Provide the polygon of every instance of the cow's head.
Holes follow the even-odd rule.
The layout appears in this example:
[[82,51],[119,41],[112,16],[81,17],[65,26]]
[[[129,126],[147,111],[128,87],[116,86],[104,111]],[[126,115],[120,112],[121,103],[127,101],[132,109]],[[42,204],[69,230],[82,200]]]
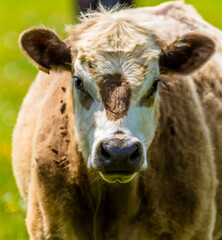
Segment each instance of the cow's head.
[[74,127],[80,150],[87,161],[88,167],[97,170],[106,182],[129,182],[138,172],[147,168],[146,154],[154,137],[158,119],[158,83],[160,79],[160,73],[166,74],[170,73],[183,74],[189,74],[207,61],[214,51],[214,44],[212,40],[200,34],[189,33],[177,39],[171,44],[166,46],[158,41],[153,32],[139,25],[129,18],[122,17],[118,18],[118,14],[110,14],[100,21],[92,18],[87,20],[78,27],[70,30],[69,44],[62,41],[51,30],[44,28],[36,28],[26,31],[21,35],[20,42],[22,48],[35,64],[42,70],[49,72],[51,68],[61,66],[67,68],[71,66],[73,73],[73,97],[75,109],[75,116]]

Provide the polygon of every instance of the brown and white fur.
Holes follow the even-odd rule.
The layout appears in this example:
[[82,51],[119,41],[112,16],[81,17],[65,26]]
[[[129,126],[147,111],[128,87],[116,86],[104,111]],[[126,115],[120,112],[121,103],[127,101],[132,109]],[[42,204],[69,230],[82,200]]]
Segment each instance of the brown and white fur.
[[[13,135],[13,168],[19,189],[28,206],[27,221],[28,232],[32,240],[46,239],[83,240],[218,240],[222,235],[222,75],[222,33],[203,20],[192,7],[181,2],[170,2],[154,7],[88,13],[79,25],[68,28],[70,35],[63,43],[51,30],[44,28],[35,28],[25,31],[20,38],[21,47],[31,61],[46,73],[40,72],[24,100]],[[107,139],[115,137],[119,139],[126,138],[130,141],[137,141],[140,145],[141,159],[140,170],[124,177],[119,175],[106,175],[98,168],[97,161],[99,144]],[[154,90],[154,81],[160,78],[158,89]]]

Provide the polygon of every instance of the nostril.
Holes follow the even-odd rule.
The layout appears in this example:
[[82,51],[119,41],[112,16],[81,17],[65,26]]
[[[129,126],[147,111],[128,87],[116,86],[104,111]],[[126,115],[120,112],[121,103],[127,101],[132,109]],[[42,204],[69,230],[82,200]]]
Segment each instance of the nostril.
[[106,150],[104,149],[103,145],[102,145],[99,150],[99,154],[101,159],[105,162],[109,162],[111,158],[111,157],[110,153]]
[[140,152],[137,144],[136,147],[135,151],[131,154],[130,159],[131,162],[133,163],[137,162],[137,161],[140,157]]
[[97,146],[93,161],[92,162],[92,167],[97,170],[103,173],[110,174],[122,174],[129,175],[140,170],[142,166],[144,158],[143,155],[143,149],[139,141],[134,141],[130,139],[123,139],[113,138],[105,141],[101,141]]

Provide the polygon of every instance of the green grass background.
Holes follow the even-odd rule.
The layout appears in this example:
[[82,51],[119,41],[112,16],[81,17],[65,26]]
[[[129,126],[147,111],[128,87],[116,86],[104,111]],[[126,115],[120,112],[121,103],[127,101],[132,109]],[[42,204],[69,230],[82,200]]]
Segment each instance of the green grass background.
[[[28,239],[25,223],[26,208],[25,204],[19,195],[12,172],[11,159],[11,142],[12,132],[21,103],[31,83],[34,79],[37,71],[20,52],[17,41],[20,32],[32,26],[44,25],[55,30],[61,38],[65,38],[66,34],[64,30],[64,24],[75,24],[75,12],[76,14],[75,2],[71,0],[37,0],[39,1],[23,0],[19,1],[13,0],[0,0],[0,240],[24,240]],[[187,3],[193,4],[206,20],[222,30],[222,0],[188,0]],[[134,0],[135,6],[152,6],[165,1],[155,0]]]

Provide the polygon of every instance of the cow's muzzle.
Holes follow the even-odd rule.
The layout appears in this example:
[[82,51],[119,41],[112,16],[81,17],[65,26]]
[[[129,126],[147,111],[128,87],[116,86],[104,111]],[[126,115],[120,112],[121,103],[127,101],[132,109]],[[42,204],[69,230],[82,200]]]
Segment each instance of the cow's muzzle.
[[113,137],[115,138],[108,139],[100,142],[97,146],[96,151],[96,155],[93,162],[92,167],[100,172],[101,177],[108,182],[115,182],[117,181],[122,183],[129,182],[135,175],[139,171],[143,170],[144,166],[144,155],[142,145],[140,141],[134,140],[127,138],[121,138]]

